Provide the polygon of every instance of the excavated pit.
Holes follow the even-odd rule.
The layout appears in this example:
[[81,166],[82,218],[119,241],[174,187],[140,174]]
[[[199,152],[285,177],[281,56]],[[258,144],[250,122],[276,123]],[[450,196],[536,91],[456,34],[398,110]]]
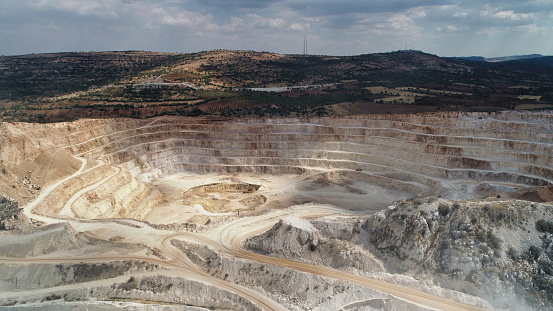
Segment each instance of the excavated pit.
[[[443,113],[403,115],[371,115],[337,118],[288,118],[229,120],[222,121],[177,117],[161,117],[145,120],[124,119],[88,120],[53,124],[3,123],[0,127],[0,135],[8,138],[0,147],[0,194],[13,198],[37,217],[73,222],[79,229],[101,239],[124,243],[144,243],[141,257],[155,252],[161,260],[172,256],[160,238],[185,232],[207,235],[250,216],[263,216],[295,206],[290,213],[301,212],[303,207],[315,204],[317,209],[336,208],[355,217],[384,210],[394,202],[410,198],[413,204],[425,197],[468,200],[485,197],[520,198],[540,200],[550,200],[553,180],[553,112]],[[360,290],[360,304],[373,304],[375,297]],[[344,300],[332,307],[355,308],[357,302]],[[351,252],[342,260],[329,263],[339,268],[350,259]],[[245,275],[234,275],[245,286],[251,285]],[[368,250],[359,250],[358,258],[371,258]],[[303,244],[302,252],[313,252],[312,245]],[[218,271],[215,278],[226,279],[224,271]],[[212,236],[209,245],[223,243]],[[280,298],[285,302],[289,293],[283,292]],[[263,272],[265,264],[259,263],[259,273]],[[374,264],[367,271],[379,271]],[[135,296],[125,292],[120,297]],[[306,299],[305,306],[314,304]]]
[[[351,210],[371,212],[385,207],[394,201],[416,196],[422,197],[432,195],[455,199],[470,199],[492,194],[514,192],[525,187],[550,187],[553,173],[551,112],[522,113],[505,112],[501,113],[450,113],[407,115],[372,115],[341,118],[296,118],[214,121],[174,117],[163,117],[147,120],[86,120],[48,125],[32,124],[3,124],[2,131],[8,134],[13,143],[2,147],[2,164],[7,185],[19,182],[9,179],[33,161],[40,165],[26,176],[28,187],[3,186],[2,192],[17,199],[32,198],[37,192],[35,183],[48,184],[42,178],[53,170],[67,175],[67,165],[59,163],[71,155],[86,158],[88,163],[84,174],[60,188],[36,209],[43,215],[58,215],[82,218],[131,218],[153,222],[193,222],[196,215],[233,214],[239,210],[252,213],[310,202],[333,205]],[[75,169],[74,160],[64,162]],[[10,153],[18,158],[9,158]]]

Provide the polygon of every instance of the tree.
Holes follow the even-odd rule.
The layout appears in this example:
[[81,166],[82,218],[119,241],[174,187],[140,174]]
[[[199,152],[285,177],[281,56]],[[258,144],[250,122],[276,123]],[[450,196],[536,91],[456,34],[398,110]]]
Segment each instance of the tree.
[[448,204],[445,204],[443,203],[439,205],[438,210],[440,214],[442,217],[446,217],[450,212],[450,208]]
[[535,225],[536,229],[541,232],[553,233],[553,223],[549,221],[546,221],[542,219],[543,220],[538,220]]
[[0,197],[0,220],[12,218],[17,212],[18,210],[18,203],[5,197],[1,196]]

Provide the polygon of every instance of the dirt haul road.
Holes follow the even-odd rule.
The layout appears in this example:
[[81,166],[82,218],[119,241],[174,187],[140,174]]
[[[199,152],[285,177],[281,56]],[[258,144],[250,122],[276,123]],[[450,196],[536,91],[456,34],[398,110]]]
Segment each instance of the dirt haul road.
[[395,297],[420,305],[434,309],[443,310],[461,311],[462,310],[482,310],[481,308],[454,301],[402,286],[389,283],[382,281],[348,273],[325,267],[289,260],[272,257],[259,254],[249,251],[243,248],[243,242],[248,238],[261,233],[269,229],[277,220],[290,215],[302,217],[317,217],[344,211],[333,207],[309,206],[301,206],[301,208],[293,209],[290,214],[286,215],[279,213],[247,218],[236,221],[225,226],[218,232],[217,239],[219,244],[225,247],[228,252],[237,257],[250,260],[284,267],[325,277],[349,282],[395,296]]
[[[329,278],[345,281],[386,293],[407,301],[433,309],[442,310],[482,310],[482,309],[405,287],[324,267],[261,255],[245,250],[242,246],[242,242],[250,236],[264,231],[280,218],[292,215],[308,216],[321,216],[335,213],[340,210],[332,207],[311,206],[304,206],[300,208],[292,208],[287,212],[281,211],[267,215],[236,221],[209,235],[218,237],[219,242],[202,235],[191,233],[168,233],[155,245],[171,259],[165,260],[148,256],[129,256],[97,255],[90,257],[49,257],[19,258],[15,260],[11,258],[0,258],[1,263],[64,263],[81,262],[94,263],[114,261],[137,260],[161,265],[170,268],[187,271],[186,276],[235,293],[246,298],[267,310],[287,310],[272,300],[249,289],[210,276],[192,262],[170,243],[173,238],[181,237],[206,244],[212,247],[222,247],[230,254],[236,257],[280,266]],[[103,224],[110,228],[108,232],[112,232],[116,227],[120,227],[118,232],[129,236],[137,236],[139,228],[129,228],[123,225],[110,223],[102,224],[97,222],[98,232],[104,231]],[[95,285],[104,285],[122,281],[121,277],[101,281],[89,282],[90,286]],[[36,293],[42,293],[53,292],[68,289],[67,285],[46,289],[36,290]],[[16,297],[19,293],[2,293],[0,298]]]
[[[120,220],[86,221],[75,219],[60,219],[34,214],[33,209],[59,186],[63,183],[84,173],[87,160],[83,158],[78,158],[82,163],[81,168],[75,173],[61,180],[44,190],[38,198],[23,208],[29,217],[49,224],[63,222],[69,222],[76,230],[81,232],[85,231],[98,238],[107,239],[116,235],[123,237],[127,242],[140,243],[159,250],[171,259],[163,260],[153,257],[127,256],[112,256],[105,254],[100,254],[89,257],[77,257],[73,258],[61,257],[37,257],[30,259],[18,259],[2,258],[0,261],[6,263],[17,263],[28,262],[39,263],[87,261],[96,262],[119,260],[139,260],[163,265],[175,269],[191,272],[191,277],[225,290],[233,292],[251,301],[262,308],[268,310],[285,310],[285,308],[271,299],[259,293],[239,285],[230,283],[213,277],[194,264],[181,252],[170,244],[171,238],[180,237],[192,239],[224,251],[234,256],[267,264],[277,265],[325,277],[346,281],[398,297],[404,300],[433,309],[444,310],[480,310],[479,308],[429,294],[405,287],[347,273],[328,268],[282,259],[265,256],[247,251],[242,246],[242,242],[248,237],[266,230],[282,217],[292,216],[303,217],[313,217],[333,214],[352,213],[331,206],[311,205],[303,205],[268,213],[261,216],[242,218],[205,234],[185,233],[157,230],[145,224],[137,225],[132,222],[126,224]],[[55,287],[41,291],[54,291],[63,289],[63,287]],[[113,279],[104,282],[113,282],[117,280]]]

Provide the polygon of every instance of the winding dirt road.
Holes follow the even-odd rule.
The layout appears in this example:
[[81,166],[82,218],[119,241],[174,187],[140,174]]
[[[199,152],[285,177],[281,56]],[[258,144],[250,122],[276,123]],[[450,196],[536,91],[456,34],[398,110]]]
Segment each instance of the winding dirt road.
[[[270,214],[240,220],[224,226],[219,232],[217,238],[220,245],[224,246],[229,253],[237,257],[250,260],[284,267],[325,277],[353,283],[365,287],[395,296],[395,297],[420,305],[434,309],[443,310],[459,311],[464,310],[483,310],[483,309],[463,303],[440,297],[407,287],[388,283],[383,281],[362,276],[352,274],[326,267],[262,255],[244,249],[243,242],[248,238],[266,231],[275,223],[275,219],[280,219],[282,215],[275,216]],[[332,207],[308,206],[302,206],[300,210],[289,215],[304,217],[306,216],[316,217],[345,211]]]
[[[388,294],[407,301],[433,309],[442,310],[482,310],[476,307],[433,295],[413,289],[329,268],[283,259],[266,256],[251,252],[243,248],[242,243],[247,238],[265,231],[282,218],[287,216],[308,217],[315,217],[334,214],[352,214],[336,207],[313,204],[297,206],[282,210],[273,211],[260,216],[242,218],[203,234],[157,230],[143,223],[136,225],[132,222],[127,222],[115,219],[111,220],[95,221],[75,219],[69,210],[72,202],[86,191],[80,191],[69,199],[63,212],[64,219],[34,214],[33,209],[63,183],[84,173],[87,162],[86,158],[78,158],[82,164],[78,171],[45,189],[35,200],[24,207],[25,213],[30,217],[49,224],[63,222],[68,222],[78,231],[87,232],[94,236],[106,240],[115,235],[122,236],[128,243],[140,243],[159,250],[170,259],[162,259],[151,256],[147,256],[95,254],[91,256],[65,257],[0,258],[1,263],[56,263],[79,262],[102,262],[126,260],[137,260],[161,265],[169,268],[187,272],[191,278],[201,280],[206,283],[237,294],[251,301],[265,310],[287,310],[283,306],[266,296],[245,287],[213,277],[204,271],[170,243],[172,239],[180,237],[197,241],[219,251],[223,251],[233,256],[262,263],[276,265],[325,277],[349,282]],[[65,290],[64,285],[51,288],[36,290],[41,293]],[[15,297],[23,292],[0,293],[0,298]],[[119,282],[119,278],[97,281],[102,284]],[[101,182],[83,189],[89,190],[102,183]],[[91,286],[96,283],[90,282],[81,286]]]

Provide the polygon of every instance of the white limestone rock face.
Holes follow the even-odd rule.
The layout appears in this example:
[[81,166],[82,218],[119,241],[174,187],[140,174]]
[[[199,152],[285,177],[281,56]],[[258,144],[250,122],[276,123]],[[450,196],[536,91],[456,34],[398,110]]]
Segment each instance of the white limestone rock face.
[[553,284],[552,253],[553,234],[540,232],[535,228],[538,221],[553,222],[553,205],[492,198],[468,201],[451,201],[432,197],[397,202],[386,210],[363,217],[330,217],[317,219],[310,222],[314,228],[297,225],[283,219],[266,232],[247,241],[244,245],[253,251],[272,256],[286,258],[328,266],[356,273],[377,276],[380,270],[387,281],[396,282],[385,273],[400,273],[419,280],[404,284],[433,292],[432,286],[427,287],[426,283],[472,295],[461,299],[483,298],[496,308],[510,308],[514,306],[522,310],[538,310],[553,308],[549,294]]
[[[321,277],[311,274],[273,265],[267,265],[242,259],[223,256],[214,252],[207,247],[178,240],[173,240],[172,243],[187,255],[193,262],[202,267],[210,274],[216,277],[254,289],[274,299],[291,310],[337,310],[344,306],[349,305],[353,301],[366,301],[374,299],[380,299],[389,300],[391,296],[345,282]],[[397,302],[391,302],[392,306]]]
[[60,223],[42,227],[34,228],[24,232],[5,232],[0,235],[0,252],[3,256],[10,257],[33,257],[52,253],[57,251],[75,249],[86,246],[90,239],[82,234],[78,234],[68,223]]
[[373,221],[373,225],[370,229],[373,234],[373,244],[380,250],[394,252],[400,260],[408,260],[416,262],[422,261],[431,244],[429,238],[433,233],[426,220],[425,217],[433,217],[425,212],[415,213],[394,213],[392,209],[385,213],[378,216],[378,220]]
[[345,239],[339,240],[326,237],[312,224],[308,220],[296,218],[288,218],[278,222],[268,231],[261,235],[250,239],[245,242],[245,247],[258,252],[282,258],[297,260],[314,264],[318,264],[348,271],[359,271],[365,273],[378,272],[383,271],[382,264],[376,260],[372,255],[361,247],[349,242]]
[[[244,298],[235,294],[201,282],[177,277],[170,277],[162,275],[156,276],[130,277],[126,282],[120,282],[110,285],[97,286],[90,288],[79,288],[67,290],[62,290],[51,293],[41,294],[23,293],[16,298],[0,299],[0,306],[19,304],[15,308],[23,310],[32,309],[38,304],[40,310],[64,310],[64,301],[80,301],[73,306],[77,308],[90,305],[93,310],[99,306],[94,304],[95,301],[110,300],[117,300],[154,301],[160,304],[166,303],[187,305],[197,307],[188,309],[172,309],[177,311],[184,310],[188,311],[205,310],[226,310],[251,311],[262,310],[257,306]],[[43,303],[47,301],[61,302],[61,307],[58,309],[58,304]],[[172,310],[165,308],[153,308],[150,310]],[[108,309],[115,309],[116,306],[109,306]],[[147,310],[148,306],[137,310]]]

